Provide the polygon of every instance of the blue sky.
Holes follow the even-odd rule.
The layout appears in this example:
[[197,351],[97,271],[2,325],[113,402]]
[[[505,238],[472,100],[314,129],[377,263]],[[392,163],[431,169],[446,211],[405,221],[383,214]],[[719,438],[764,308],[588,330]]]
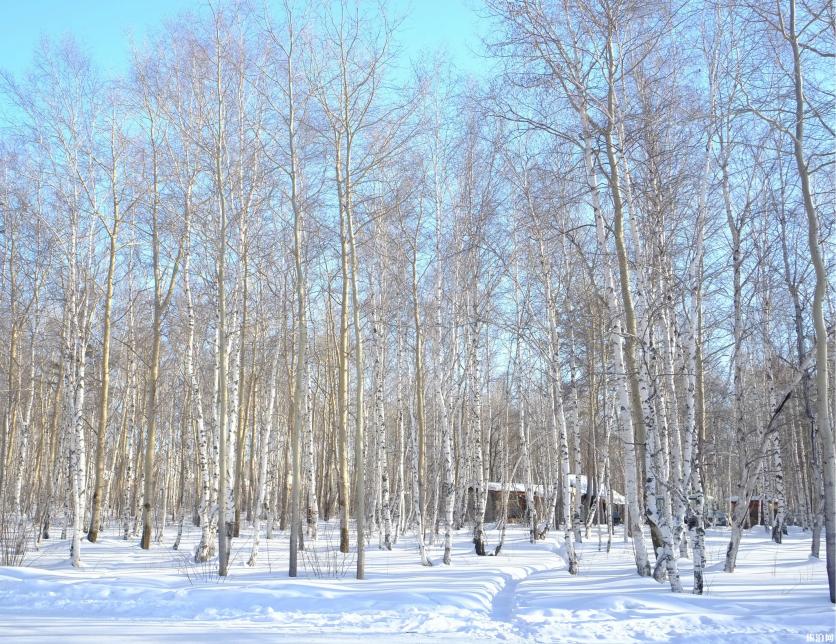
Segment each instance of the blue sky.
[[[149,28],[155,28],[164,18],[176,16],[181,10],[206,8],[206,0],[0,0],[0,67],[19,75],[30,65],[33,51],[42,36],[60,38],[67,34],[72,34],[104,72],[119,75],[127,69],[131,35],[140,40]],[[480,36],[485,34],[486,25],[478,16],[479,0],[385,0],[386,7],[396,15],[407,14],[397,39],[405,55],[413,59],[430,50],[443,47],[455,65],[465,72],[478,73],[485,63],[471,51],[480,51]]]

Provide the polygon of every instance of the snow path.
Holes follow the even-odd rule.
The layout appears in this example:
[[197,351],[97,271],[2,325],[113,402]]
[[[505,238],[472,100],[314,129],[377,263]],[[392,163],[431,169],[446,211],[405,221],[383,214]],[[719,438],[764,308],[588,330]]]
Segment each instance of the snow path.
[[[178,553],[160,544],[147,553],[109,531],[98,545],[83,543],[83,568],[75,571],[67,564],[67,541],[54,542],[27,557],[28,568],[0,568],[0,642],[102,642],[286,640],[311,642],[380,641],[580,641],[785,642],[824,641],[834,633],[834,610],[827,600],[824,562],[808,558],[809,536],[794,530],[781,546],[771,543],[761,528],[744,536],[737,573],[722,573],[722,559],[728,536],[724,530],[709,533],[705,596],[673,595],[668,586],[636,577],[631,549],[617,535],[610,553],[599,551],[596,536],[578,547],[580,575],[569,576],[555,539],[530,545],[527,530],[509,529],[500,557],[475,557],[467,529],[456,534],[452,567],[440,564],[441,548],[430,548],[435,567],[425,568],[419,565],[414,540],[405,537],[392,551],[367,550],[367,580],[316,578],[307,559],[300,579],[287,579],[287,536],[263,542],[259,565],[251,570],[242,564],[249,556],[250,539],[236,539],[230,577],[223,584],[214,579],[213,565],[195,566],[187,561],[199,533],[189,530]],[[684,587],[691,587],[690,561],[680,560]],[[498,533],[491,532],[492,546]]]
[[492,601],[491,620],[503,622],[512,622],[514,618],[514,613],[515,593],[520,581],[507,573],[503,573],[503,582],[502,587],[494,596]]

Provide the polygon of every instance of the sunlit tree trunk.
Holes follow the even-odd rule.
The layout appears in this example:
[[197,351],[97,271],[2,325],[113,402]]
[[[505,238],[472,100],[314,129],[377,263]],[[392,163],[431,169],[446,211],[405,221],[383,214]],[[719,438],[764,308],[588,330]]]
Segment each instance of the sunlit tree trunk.
[[111,320],[115,270],[116,270],[118,234],[120,221],[120,201],[117,183],[116,158],[114,157],[110,177],[112,196],[113,219],[111,228],[107,230],[108,240],[108,266],[105,284],[104,309],[102,325],[103,330],[102,351],[101,380],[96,436],[95,479],[90,526],[87,539],[94,544],[97,540],[100,527],[105,483],[104,471],[105,467],[105,449],[107,433],[110,389],[110,359],[112,324]]

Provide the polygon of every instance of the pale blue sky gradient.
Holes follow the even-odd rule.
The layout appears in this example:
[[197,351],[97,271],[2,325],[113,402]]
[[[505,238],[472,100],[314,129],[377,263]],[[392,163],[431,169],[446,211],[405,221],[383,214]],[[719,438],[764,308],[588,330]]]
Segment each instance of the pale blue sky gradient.
[[[206,0],[0,0],[0,67],[18,76],[30,66],[34,49],[43,35],[57,40],[68,34],[74,37],[102,71],[109,75],[118,75],[127,71],[131,36],[141,42],[148,30],[156,28],[164,19],[173,17],[185,10],[203,11],[207,6]],[[385,4],[392,15],[406,15],[396,41],[406,58],[415,60],[436,49],[443,48],[451,61],[462,72],[479,75],[486,63],[475,53],[481,51],[480,37],[485,35],[489,25],[479,17],[481,3],[477,0],[388,0]]]

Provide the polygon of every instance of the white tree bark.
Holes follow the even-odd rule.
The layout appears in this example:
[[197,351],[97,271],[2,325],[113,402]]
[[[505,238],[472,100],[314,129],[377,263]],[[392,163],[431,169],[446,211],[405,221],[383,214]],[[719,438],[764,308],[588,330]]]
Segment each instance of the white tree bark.
[[628,507],[629,531],[633,539],[637,571],[640,576],[649,576],[651,572],[640,521],[639,494],[637,475],[636,447],[631,414],[632,405],[627,380],[627,375],[623,350],[623,333],[619,316],[609,250],[606,243],[603,216],[601,210],[597,174],[594,167],[591,140],[591,131],[588,123],[584,123],[584,158],[586,174],[596,222],[596,237],[599,250],[604,258],[605,288],[605,318],[612,320],[608,331],[618,402],[618,418],[621,440],[624,448],[625,492]]
[[261,519],[265,512],[265,502],[267,491],[267,472],[269,452],[272,442],[273,424],[276,408],[278,370],[279,366],[279,359],[276,355],[270,373],[270,382],[267,408],[263,410],[260,419],[258,469],[257,489],[253,520],[253,543],[247,565],[251,567],[256,565],[259,551],[261,532]]

